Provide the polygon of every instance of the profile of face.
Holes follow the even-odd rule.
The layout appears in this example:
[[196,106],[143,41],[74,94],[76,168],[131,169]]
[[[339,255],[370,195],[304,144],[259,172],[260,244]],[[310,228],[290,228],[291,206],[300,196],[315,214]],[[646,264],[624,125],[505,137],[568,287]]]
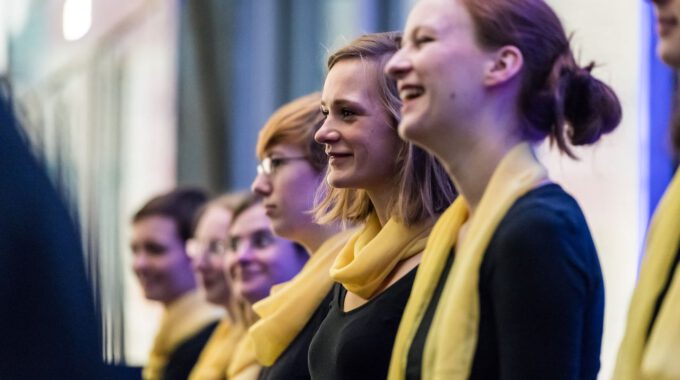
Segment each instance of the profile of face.
[[399,135],[426,147],[440,143],[441,137],[440,128],[446,128],[453,121],[470,119],[470,112],[480,107],[486,89],[484,85],[484,73],[490,63],[489,56],[490,52],[485,52],[476,42],[473,20],[465,7],[459,0],[422,0],[417,2],[408,17],[401,48],[386,65],[386,73],[397,79],[397,84],[402,104],[402,117],[399,127]]
[[233,278],[234,292],[252,304],[268,296],[272,286],[292,279],[300,270],[307,260],[307,254],[301,251],[291,242],[274,235],[270,220],[266,215],[266,211],[262,203],[258,203],[243,211],[233,222],[229,232],[229,245],[225,261],[225,271]]
[[262,197],[267,216],[270,220],[274,231],[279,236],[299,242],[298,236],[302,236],[313,222],[313,218],[309,212],[312,208],[316,190],[325,173],[318,173],[305,157],[305,152],[298,146],[286,143],[281,143],[269,147],[265,153],[265,160],[268,160],[268,173],[262,171],[258,173],[250,188]]
[[680,1],[676,0],[652,0],[657,23],[656,27],[658,34],[657,52],[661,59],[668,64],[676,68],[680,68]]
[[149,216],[136,221],[132,227],[132,237],[130,245],[133,256],[132,264],[133,270],[140,283],[146,298],[168,304],[195,287],[195,279],[191,265],[191,261],[186,252],[184,243],[178,234],[175,223],[171,218],[162,216]]
[[205,210],[197,224],[193,238],[187,242],[187,252],[191,258],[194,269],[197,273],[205,292],[207,300],[212,303],[220,305],[227,305],[230,299],[231,291],[228,279],[224,274],[223,267],[224,256],[226,252],[226,247],[229,227],[232,219],[232,212],[222,207],[215,205]]
[[322,94],[322,111],[326,117],[324,123],[315,135],[315,140],[325,145],[325,149],[329,159],[329,168],[326,179],[330,185],[337,188],[355,188],[373,191],[381,191],[393,185],[392,179],[397,172],[397,157],[403,145],[390,121],[386,110],[381,103],[376,75],[384,75],[373,67],[374,62],[357,59],[345,59],[337,62],[329,71],[324,84]]

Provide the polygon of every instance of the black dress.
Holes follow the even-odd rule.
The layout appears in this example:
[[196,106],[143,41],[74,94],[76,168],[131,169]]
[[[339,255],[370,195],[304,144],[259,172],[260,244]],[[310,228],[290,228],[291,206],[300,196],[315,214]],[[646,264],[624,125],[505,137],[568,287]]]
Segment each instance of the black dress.
[[[478,341],[469,379],[522,379],[595,379],[598,373],[604,309],[604,286],[597,254],[584,217],[577,203],[557,185],[551,184],[532,190],[517,200],[500,223],[487,248],[480,270],[480,316]],[[407,364],[407,380],[420,379],[423,348],[441,290],[437,289],[411,346]],[[448,273],[454,259],[450,258],[440,280],[440,286]]]
[[260,380],[299,380],[312,379],[309,372],[308,359],[309,347],[312,339],[328,312],[333,295],[333,288],[321,302],[316,310],[305,326],[272,366],[263,368],[258,378]]
[[347,290],[340,284],[335,284],[330,309],[326,318],[322,323],[312,341],[309,352],[309,366],[312,379],[327,380],[373,380],[386,378],[395,336],[415,277],[416,269],[414,269],[368,303],[348,312],[342,311]]

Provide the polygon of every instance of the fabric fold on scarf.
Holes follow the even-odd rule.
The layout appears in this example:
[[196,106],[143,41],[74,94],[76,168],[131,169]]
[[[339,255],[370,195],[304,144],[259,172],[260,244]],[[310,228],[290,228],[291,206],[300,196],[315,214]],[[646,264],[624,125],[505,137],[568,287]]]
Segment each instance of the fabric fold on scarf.
[[232,380],[256,380],[262,367],[257,362],[255,354],[254,343],[248,334],[244,334],[238,344],[235,350],[234,356],[227,370],[227,379]]
[[239,324],[234,323],[230,318],[223,318],[215,329],[213,333],[201,353],[195,366],[189,376],[189,380],[221,380],[226,379],[226,372],[232,359],[236,347],[245,332],[244,327]]
[[196,334],[208,325],[220,319],[224,314],[224,310],[210,304],[205,300],[203,294],[195,289],[186,293],[165,308],[161,321],[159,330],[155,338],[147,364],[143,370],[143,379],[148,380],[161,379],[169,357],[179,345]]
[[253,342],[258,362],[265,366],[271,366],[286,349],[302,330],[332,287],[333,281],[329,275],[329,271],[338,253],[344,246],[348,240],[357,231],[349,230],[334,235],[324,242],[311,257],[300,272],[290,281],[272,288],[271,295],[253,305],[254,312],[261,318],[247,331]]
[[675,175],[658,206],[651,223],[647,238],[645,253],[638,280],[630,305],[625,334],[618,355],[613,379],[620,380],[661,380],[680,379],[680,267],[676,268],[673,278],[648,338],[647,335],[658,297],[671,274],[672,265],[680,247],[680,170]]
[[432,227],[431,221],[427,221],[411,227],[407,227],[391,218],[381,227],[378,217],[374,212],[368,218],[362,230],[353,235],[338,255],[330,271],[331,276],[335,281],[340,283],[349,291],[365,299],[370,299],[380,288],[386,279],[400,262],[413,256],[423,250]]
[[499,223],[516,200],[548,179],[546,170],[538,163],[529,144],[521,143],[509,151],[496,168],[487,186],[474,216],[468,222],[469,208],[464,198],[459,196],[436,223],[426,247],[404,315],[395,341],[388,378],[392,380],[404,379],[409,350],[442,273],[444,265],[456,242],[461,227],[467,221],[469,226],[464,240],[456,249],[456,256],[445,285],[427,337],[423,354],[422,379],[468,379],[476,347],[479,321],[479,270],[487,247]]

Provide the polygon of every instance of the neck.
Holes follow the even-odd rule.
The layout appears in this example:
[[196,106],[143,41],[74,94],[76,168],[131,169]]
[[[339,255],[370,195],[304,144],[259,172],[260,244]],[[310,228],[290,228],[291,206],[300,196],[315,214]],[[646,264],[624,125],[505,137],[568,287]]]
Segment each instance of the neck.
[[482,126],[471,128],[478,133],[466,139],[453,137],[441,139],[448,141],[456,141],[455,147],[450,145],[436,154],[454,183],[458,191],[468,204],[471,217],[477,208],[492,176],[499,163],[508,152],[521,141],[517,136],[509,133],[512,129],[499,125],[486,127]]
[[309,228],[306,229],[304,235],[294,240],[303,246],[310,255],[312,255],[319,249],[322,244],[332,236],[340,232],[342,227],[336,223],[320,225],[311,222]]
[[380,222],[381,226],[385,225],[391,216],[392,211],[390,207],[389,207],[392,200],[397,196],[396,191],[396,186],[391,188],[384,188],[372,190],[367,190],[368,195]]

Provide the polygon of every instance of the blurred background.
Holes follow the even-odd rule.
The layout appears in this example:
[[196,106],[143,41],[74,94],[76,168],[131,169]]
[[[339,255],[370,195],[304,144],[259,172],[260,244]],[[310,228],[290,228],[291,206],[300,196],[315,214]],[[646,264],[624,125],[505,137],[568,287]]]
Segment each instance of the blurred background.
[[[256,173],[254,147],[258,131],[275,108],[296,97],[321,88],[327,54],[362,33],[402,29],[413,0],[55,0],[0,0],[0,76],[9,80],[26,129],[38,157],[45,163],[54,182],[64,195],[82,231],[87,269],[102,320],[103,356],[113,364],[140,366],[146,358],[160,315],[159,306],[145,302],[130,269],[129,224],[132,213],[150,196],[178,185],[199,185],[216,193],[247,188]],[[607,291],[602,378],[609,378],[623,329],[628,301],[635,282],[646,224],[674,168],[666,133],[675,79],[655,56],[651,6],[643,1],[617,2],[615,9],[609,0],[548,0],[561,17],[568,32],[573,32],[573,46],[581,63],[598,62],[594,74],[613,86],[624,105],[624,124],[594,148],[577,150],[580,160],[574,162],[543,145],[539,152],[554,178],[576,197],[583,207],[600,253]]]

